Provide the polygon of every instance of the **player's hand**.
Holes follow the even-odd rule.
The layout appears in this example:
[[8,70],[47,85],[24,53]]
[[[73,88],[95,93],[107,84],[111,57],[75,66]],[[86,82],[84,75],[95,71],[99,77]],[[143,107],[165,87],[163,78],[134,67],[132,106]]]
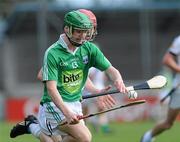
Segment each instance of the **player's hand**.
[[98,108],[101,110],[103,110],[107,108],[112,108],[116,103],[114,99],[113,99],[111,95],[108,95],[104,96],[98,97],[97,102]]
[[115,86],[119,91],[120,92],[124,94],[128,93],[128,90],[127,90],[123,81],[124,80],[116,80],[114,83]]
[[65,115],[67,123],[72,125],[75,124],[79,123],[78,115],[77,115],[74,113],[70,111]]
[[[97,98],[97,103],[98,107],[100,110],[104,110],[105,108],[109,108],[113,107],[116,103],[112,96],[110,95],[104,95],[106,96],[101,96]],[[110,85],[106,87],[100,91],[100,93],[107,92],[110,88],[111,90],[111,86]]]

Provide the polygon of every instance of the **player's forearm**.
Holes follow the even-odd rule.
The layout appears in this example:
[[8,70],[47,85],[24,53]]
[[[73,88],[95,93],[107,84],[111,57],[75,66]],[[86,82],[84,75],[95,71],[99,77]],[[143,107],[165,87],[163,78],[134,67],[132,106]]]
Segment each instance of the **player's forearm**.
[[100,91],[93,83],[88,76],[85,86],[85,87],[89,92],[94,93],[99,93]]
[[118,82],[123,82],[122,76],[121,75],[119,71],[112,66],[110,67],[105,71],[106,73],[114,83],[115,84]]
[[121,76],[120,72],[112,66],[110,67],[105,71],[113,82],[115,87],[122,93],[127,93],[128,91],[126,88]]
[[69,111],[65,104],[64,103],[62,97],[60,95],[58,90],[57,90],[55,81],[49,81],[46,83],[47,87],[48,93],[51,97],[52,100],[57,107],[62,111],[65,116],[69,113]]

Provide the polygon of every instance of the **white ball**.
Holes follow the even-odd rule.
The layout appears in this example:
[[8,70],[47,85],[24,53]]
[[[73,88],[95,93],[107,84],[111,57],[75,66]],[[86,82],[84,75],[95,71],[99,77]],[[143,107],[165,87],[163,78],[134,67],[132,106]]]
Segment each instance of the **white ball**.
[[137,92],[135,91],[129,91],[128,94],[129,99],[136,99],[138,96]]

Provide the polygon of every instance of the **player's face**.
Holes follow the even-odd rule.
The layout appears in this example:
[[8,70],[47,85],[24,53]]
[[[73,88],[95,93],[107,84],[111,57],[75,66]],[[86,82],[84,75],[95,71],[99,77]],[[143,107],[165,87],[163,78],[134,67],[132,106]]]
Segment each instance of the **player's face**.
[[72,40],[80,44],[83,44],[86,40],[87,42],[87,38],[89,31],[90,30],[85,30],[75,29],[74,28],[72,36]]
[[86,40],[89,41],[92,39],[93,34],[95,31],[94,26],[92,29],[88,30],[87,37],[86,35]]

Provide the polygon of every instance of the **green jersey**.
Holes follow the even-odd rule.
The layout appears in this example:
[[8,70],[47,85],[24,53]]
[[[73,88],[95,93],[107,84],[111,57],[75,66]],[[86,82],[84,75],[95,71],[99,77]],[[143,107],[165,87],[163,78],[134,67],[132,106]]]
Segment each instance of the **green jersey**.
[[[52,80],[57,81],[57,88],[63,100],[63,101],[70,102],[77,101],[81,99],[82,94],[82,90],[84,87],[88,74],[89,68],[94,67],[99,69],[102,71],[106,70],[111,64],[95,44],[88,42],[85,43],[81,46],[76,49],[73,53],[68,51],[68,49],[65,43],[61,37],[59,40],[46,50],[43,63],[43,81],[48,81]],[[47,91],[46,84],[44,87],[44,94],[41,101],[42,103],[51,101],[51,99]]]

